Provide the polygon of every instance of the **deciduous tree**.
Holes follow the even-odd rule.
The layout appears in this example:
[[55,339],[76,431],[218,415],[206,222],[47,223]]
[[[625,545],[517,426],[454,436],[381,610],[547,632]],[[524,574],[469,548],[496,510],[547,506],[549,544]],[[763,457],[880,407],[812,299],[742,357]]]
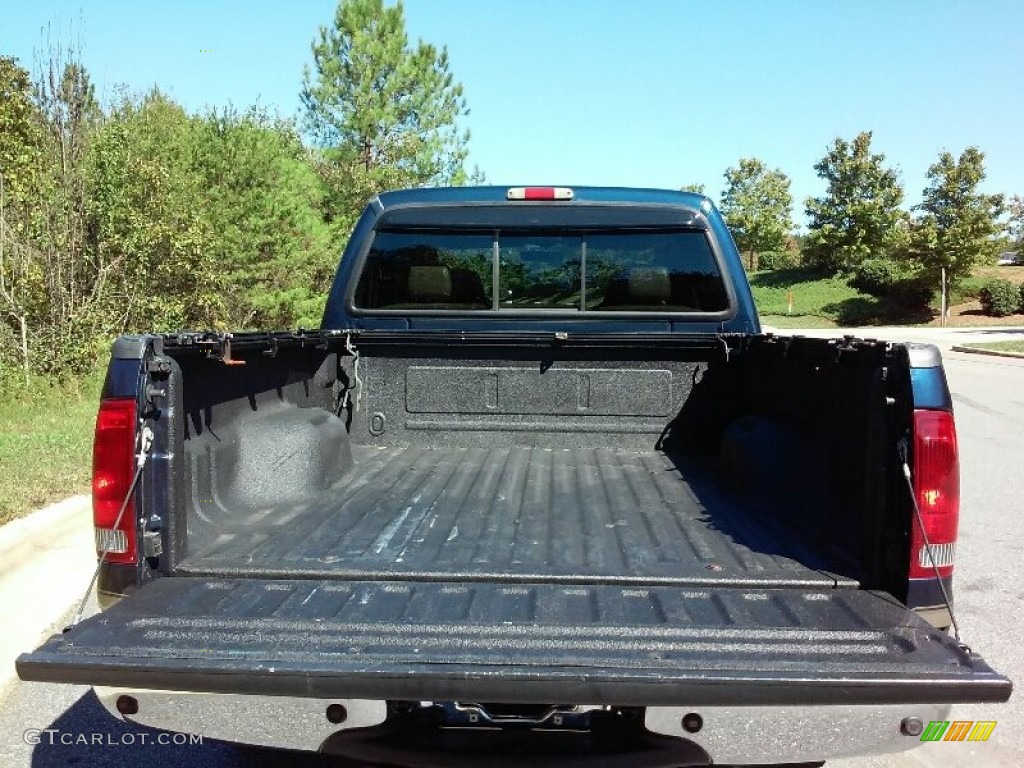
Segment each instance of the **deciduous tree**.
[[928,185],[923,192],[923,202],[916,208],[922,213],[914,227],[913,250],[916,257],[933,273],[945,268],[948,280],[953,284],[970,275],[974,266],[987,256],[993,255],[998,246],[994,238],[1001,230],[999,220],[1004,208],[1003,196],[999,194],[984,194],[977,189],[985,177],[984,154],[976,147],[969,147],[957,158],[947,151],[941,152],[937,161],[927,170]]
[[13,58],[0,56],[0,170],[3,174],[8,201],[16,201],[25,199],[36,175],[41,152],[40,115],[33,101],[31,74]]
[[102,322],[96,310],[101,296],[101,278],[90,258],[86,209],[89,193],[86,166],[91,144],[102,121],[102,114],[89,73],[82,64],[79,50],[52,46],[37,69],[35,99],[41,114],[44,152],[38,197],[32,218],[33,252],[43,276],[41,304],[37,312],[37,357],[44,367],[54,371],[66,368],[87,369],[93,363],[80,353],[82,339],[92,339]]
[[0,318],[0,374],[2,374],[5,360],[11,360],[17,354],[23,374],[27,379],[29,371],[29,306],[34,278],[39,276],[26,249],[27,224],[37,183],[42,151],[41,119],[33,100],[30,74],[11,57],[0,57]]
[[203,179],[195,169],[197,121],[156,88],[140,100],[126,99],[114,110],[96,141],[90,168],[92,189],[90,220],[95,236],[96,262],[106,271],[111,305],[107,320],[114,332],[224,326],[226,317],[224,289],[227,266],[216,262],[214,245],[217,234],[211,223]]
[[1007,210],[1009,215],[1009,219],[1007,223],[1007,234],[1016,247],[1024,250],[1024,196],[1017,195],[1013,195],[1007,203]]
[[24,71],[7,63],[2,67],[11,99],[4,98],[3,152],[12,163],[2,170],[10,173],[12,195],[8,209],[6,177],[4,185],[4,208],[0,280],[7,319],[16,319],[20,327],[22,359],[37,369],[52,371],[75,367],[78,358],[89,356],[76,353],[82,338],[93,337],[96,274],[87,252],[85,159],[101,116],[90,79],[75,50],[51,46],[40,58],[32,87],[30,106],[26,99]]
[[861,132],[851,142],[839,137],[814,167],[819,177],[827,182],[825,196],[806,199],[805,208],[809,221],[804,255],[809,262],[833,271],[851,270],[867,258],[884,257],[896,254],[900,248],[903,230],[900,225],[906,216],[900,209],[904,195],[898,172],[885,166],[885,155],[871,152],[872,132]]
[[726,184],[720,207],[740,251],[748,255],[749,269],[754,269],[758,253],[784,250],[792,229],[792,197],[790,191],[790,180],[780,169],[771,170],[761,160],[754,158],[742,158],[737,167],[729,167],[724,174]]

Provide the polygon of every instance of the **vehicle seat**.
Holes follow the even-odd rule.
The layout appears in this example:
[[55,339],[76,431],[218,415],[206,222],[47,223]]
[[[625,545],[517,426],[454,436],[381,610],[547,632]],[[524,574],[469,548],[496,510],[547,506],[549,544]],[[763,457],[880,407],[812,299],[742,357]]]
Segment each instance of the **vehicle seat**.
[[491,301],[484,287],[483,281],[478,273],[470,269],[462,268],[453,268],[451,272],[452,290],[451,301],[456,304],[465,306],[469,308],[487,308],[491,307]]
[[450,269],[446,266],[441,265],[435,266],[410,266],[407,281],[407,285],[410,301],[418,303],[446,303],[452,300],[452,278]]
[[663,306],[670,302],[672,294],[672,286],[667,268],[638,267],[631,270],[628,279],[629,303],[634,305],[653,306]]

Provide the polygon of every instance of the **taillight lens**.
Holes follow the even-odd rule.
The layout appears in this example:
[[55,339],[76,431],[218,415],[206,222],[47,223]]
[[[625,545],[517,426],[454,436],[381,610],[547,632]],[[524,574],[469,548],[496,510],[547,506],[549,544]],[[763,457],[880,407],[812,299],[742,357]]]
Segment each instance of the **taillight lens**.
[[574,196],[573,189],[565,187],[515,187],[507,189],[507,200],[561,200],[565,201],[572,200]]
[[[914,441],[913,470],[914,490],[927,535],[940,576],[947,577],[952,575],[958,527],[960,493],[958,451],[954,420],[952,412],[937,410],[916,410],[914,414]],[[935,578],[935,572],[925,544],[920,525],[915,515],[911,531],[911,558],[909,576],[913,578]]]
[[103,399],[97,416],[93,449],[92,499],[97,553],[107,552],[106,561],[113,563],[137,563],[134,502],[130,499],[119,524],[115,529],[115,522],[133,480],[135,469],[134,451],[135,447],[136,402],[129,398]]

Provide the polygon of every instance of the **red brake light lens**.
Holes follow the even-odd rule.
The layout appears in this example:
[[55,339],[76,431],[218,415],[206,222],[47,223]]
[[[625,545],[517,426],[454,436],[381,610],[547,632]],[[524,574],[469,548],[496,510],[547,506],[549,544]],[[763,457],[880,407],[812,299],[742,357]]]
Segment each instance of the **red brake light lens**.
[[[913,468],[914,490],[934,559],[941,577],[952,575],[958,529],[960,496],[958,450],[953,414],[949,411],[931,410],[917,410],[914,414],[914,439]],[[920,525],[914,516],[911,532],[911,555],[909,577],[914,578],[935,578],[935,570],[925,544]]]
[[92,499],[97,553],[107,551],[106,561],[113,563],[137,563],[137,552],[135,525],[134,500],[129,500],[119,525],[115,528],[115,521],[131,485],[135,470],[135,457],[136,402],[130,398],[103,399],[97,417],[94,437],[93,454]]
[[507,190],[507,199],[512,200],[572,200],[574,195],[573,189],[565,187],[514,187]]

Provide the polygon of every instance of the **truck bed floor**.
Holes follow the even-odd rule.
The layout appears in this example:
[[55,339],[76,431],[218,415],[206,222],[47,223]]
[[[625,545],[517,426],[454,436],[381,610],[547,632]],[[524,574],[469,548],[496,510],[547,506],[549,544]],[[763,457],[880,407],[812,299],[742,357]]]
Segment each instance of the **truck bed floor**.
[[353,470],[311,502],[284,509],[233,512],[218,522],[218,533],[203,542],[188,538],[188,556],[176,566],[179,573],[202,575],[323,578],[691,585],[858,587],[857,580],[818,543],[756,510],[756,503],[730,495],[712,470],[660,453],[601,449],[360,447]]

